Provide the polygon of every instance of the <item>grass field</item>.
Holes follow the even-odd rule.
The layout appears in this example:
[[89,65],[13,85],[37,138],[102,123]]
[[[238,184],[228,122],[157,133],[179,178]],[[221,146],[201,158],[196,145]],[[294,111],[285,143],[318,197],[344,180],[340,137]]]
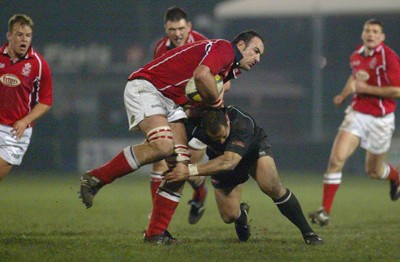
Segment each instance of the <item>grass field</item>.
[[[238,243],[233,226],[224,224],[218,214],[211,186],[205,215],[197,225],[188,225],[187,218],[190,206],[186,204],[192,193],[190,187],[186,187],[182,201],[168,230],[181,242],[177,246],[152,246],[142,242],[142,233],[148,222],[147,215],[151,209],[148,176],[131,174],[102,189],[96,197],[94,207],[86,210],[77,197],[79,178],[77,174],[22,174],[13,171],[0,185],[0,261],[400,261],[400,202],[389,201],[387,182],[375,181],[359,176],[345,176],[332,211],[331,224],[325,228],[313,227],[323,238],[327,244],[320,246],[306,246],[298,230],[281,215],[271,200],[260,192],[253,180],[246,183],[242,199],[251,205],[250,214],[252,235],[247,243]],[[282,180],[296,195],[306,213],[319,207],[321,198],[321,175],[298,175],[281,173]]]

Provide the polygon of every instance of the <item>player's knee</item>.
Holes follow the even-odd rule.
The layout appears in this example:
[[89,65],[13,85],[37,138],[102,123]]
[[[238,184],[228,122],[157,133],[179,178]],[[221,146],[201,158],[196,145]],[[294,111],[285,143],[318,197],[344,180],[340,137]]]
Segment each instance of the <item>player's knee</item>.
[[367,167],[365,171],[368,177],[375,179],[377,179],[381,177],[381,174],[379,174],[378,170],[374,168],[369,168]]
[[345,161],[346,160],[341,157],[337,155],[332,155],[329,160],[329,170],[332,172],[337,172],[341,170],[344,164]]
[[233,223],[235,220],[236,222],[236,220],[238,216],[238,212],[228,211],[223,211],[225,212],[221,212],[220,216],[224,223],[229,224]]

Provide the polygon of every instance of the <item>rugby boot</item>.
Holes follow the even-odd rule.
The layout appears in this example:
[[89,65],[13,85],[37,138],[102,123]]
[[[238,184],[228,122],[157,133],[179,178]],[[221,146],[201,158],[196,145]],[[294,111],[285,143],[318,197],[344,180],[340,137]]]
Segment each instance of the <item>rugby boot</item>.
[[314,232],[310,232],[303,235],[303,238],[306,244],[311,245],[317,245],[324,244],[324,242],[320,236]]
[[175,238],[166,230],[161,234],[149,237],[145,236],[147,235],[145,233],[143,238],[144,242],[145,242],[153,244],[158,245],[158,244],[163,245],[178,244],[178,240]]
[[320,225],[322,227],[327,226],[329,223],[330,218],[328,214],[325,210],[324,207],[320,207],[317,211],[309,213],[309,218],[311,219],[311,223]]
[[98,179],[95,177],[91,176],[87,173],[85,173],[85,174],[81,176],[80,181],[81,185],[80,186],[79,196],[86,207],[86,208],[90,208],[93,204],[93,199],[100,189],[104,184]]
[[244,242],[248,240],[251,234],[250,231],[250,226],[248,223],[248,219],[249,205],[246,203],[242,203],[241,202],[240,207],[241,212],[245,214],[245,218],[244,222],[239,223],[235,222],[235,226],[236,232],[238,237],[241,242]]
[[208,190],[206,184],[206,179],[204,179],[203,183],[194,191],[192,200],[188,201],[191,206],[189,214],[189,219],[188,219],[190,224],[195,224],[200,220],[203,215],[205,211],[205,201],[207,194]]
[[392,201],[395,201],[399,199],[400,197],[400,181],[398,182],[390,180],[390,196]]

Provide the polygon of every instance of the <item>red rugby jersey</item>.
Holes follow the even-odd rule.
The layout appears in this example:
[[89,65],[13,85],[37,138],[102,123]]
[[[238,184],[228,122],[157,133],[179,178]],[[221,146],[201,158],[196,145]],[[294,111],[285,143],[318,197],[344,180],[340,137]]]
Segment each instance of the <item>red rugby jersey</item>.
[[[378,86],[378,88],[383,88],[389,86],[395,86],[400,87],[400,60],[395,52],[383,43],[382,43],[373,50],[370,55],[364,57],[364,46],[359,47],[350,57],[350,64],[353,76],[359,79],[365,79],[369,85]],[[352,101],[352,105],[353,109],[362,113],[369,114],[375,116],[383,116],[396,110],[396,103],[394,99],[362,94],[354,94]]]
[[[172,45],[172,43],[168,37],[163,37],[165,38],[160,39],[155,46],[153,54],[154,59],[159,57],[168,51],[176,47]],[[193,30],[191,30],[188,35],[187,42],[186,40],[185,44],[207,39],[205,36],[198,32]]]
[[191,78],[196,67],[201,64],[209,67],[213,75],[219,74],[226,82],[229,73],[229,79],[233,77],[236,78],[240,71],[237,67],[233,68],[235,61],[235,47],[227,40],[219,39],[200,41],[172,49],[160,57],[152,61],[129,76],[128,80],[140,78],[146,79],[150,82],[164,95],[172,100],[177,104],[182,105],[186,104],[188,100],[185,95],[185,87],[187,82]]
[[31,47],[24,59],[20,60],[14,64],[8,54],[8,43],[0,48],[0,124],[11,126],[17,121],[21,119],[28,114],[37,102],[51,106],[52,104],[52,80],[50,70],[48,64],[42,56]]

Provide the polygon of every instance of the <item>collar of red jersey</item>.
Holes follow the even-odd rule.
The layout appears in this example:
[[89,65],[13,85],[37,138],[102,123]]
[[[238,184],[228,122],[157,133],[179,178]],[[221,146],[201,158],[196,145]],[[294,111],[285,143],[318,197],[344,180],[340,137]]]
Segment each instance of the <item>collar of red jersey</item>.
[[[368,56],[372,56],[376,53],[381,51],[384,45],[384,43],[382,42],[369,53]],[[358,53],[361,54],[363,54],[365,49],[365,46],[363,45],[358,49]]]
[[[26,59],[34,55],[33,54],[34,52],[32,46],[31,48],[30,46],[25,56],[24,55],[24,59]],[[4,54],[8,55],[8,43],[4,45],[2,49],[3,52],[1,53]]]

